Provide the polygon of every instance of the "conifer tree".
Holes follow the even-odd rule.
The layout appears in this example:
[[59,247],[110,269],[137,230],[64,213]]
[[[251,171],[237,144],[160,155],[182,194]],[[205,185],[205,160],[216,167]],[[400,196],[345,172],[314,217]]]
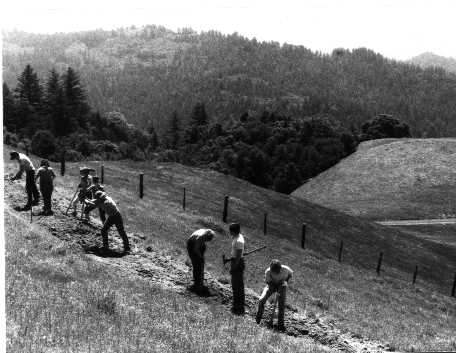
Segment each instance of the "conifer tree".
[[71,125],[68,120],[68,116],[65,111],[64,103],[64,95],[59,74],[53,68],[50,72],[47,80],[45,86],[43,103],[45,112],[49,115],[51,122],[53,132],[59,136],[68,134],[71,130]]
[[174,111],[170,118],[168,122],[168,127],[166,133],[166,147],[170,149],[175,149],[179,146],[180,140],[180,121],[178,116],[177,111]]
[[41,103],[42,91],[40,86],[38,77],[36,73],[28,63],[24,70],[18,78],[18,84],[15,91],[19,100],[22,104],[28,104],[35,108],[39,108]]
[[66,111],[68,115],[72,125],[76,127],[86,128],[88,119],[89,107],[87,103],[86,96],[85,92],[80,82],[79,75],[69,66],[66,72],[63,77],[63,88],[65,101]]
[[4,126],[10,131],[15,133],[17,125],[16,119],[15,112],[15,103],[14,98],[7,84],[3,82],[3,110]]

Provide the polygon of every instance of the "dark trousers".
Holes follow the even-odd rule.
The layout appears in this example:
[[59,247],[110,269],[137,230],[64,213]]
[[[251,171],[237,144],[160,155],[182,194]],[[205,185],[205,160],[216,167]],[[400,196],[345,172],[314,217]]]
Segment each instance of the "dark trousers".
[[259,300],[258,309],[257,313],[256,318],[257,323],[260,323],[263,315],[264,309],[265,304],[268,299],[273,293],[277,292],[278,298],[277,297],[278,303],[278,323],[279,327],[284,327],[284,317],[286,298],[286,291],[287,287],[284,285],[272,286],[268,285],[264,288]]
[[39,194],[35,181],[35,172],[36,171],[32,170],[26,172],[26,186],[25,184],[28,199],[27,202],[27,206],[31,206],[33,202],[38,202],[39,200]]
[[43,198],[44,207],[43,208],[45,212],[50,212],[52,207],[52,195],[53,189],[51,188],[40,188],[41,193]]
[[105,211],[101,209],[99,209],[99,214],[101,222],[104,224],[106,220]]
[[195,254],[190,254],[190,252],[189,251],[189,256],[192,263],[192,267],[194,283],[195,287],[203,287],[204,285],[204,264],[205,266],[204,260],[198,256],[193,255]]
[[101,232],[103,240],[103,247],[108,250],[108,232],[111,226],[114,225],[116,226],[117,230],[123,241],[124,250],[126,250],[130,248],[128,238],[124,228],[123,220],[121,215],[119,212],[114,215],[108,217],[104,223]]
[[233,300],[232,311],[237,314],[244,314],[245,310],[244,305],[245,307],[245,301],[244,278],[244,274],[245,264],[244,259],[241,259],[239,264],[237,268],[234,268],[234,260],[231,261],[231,282],[233,294]]

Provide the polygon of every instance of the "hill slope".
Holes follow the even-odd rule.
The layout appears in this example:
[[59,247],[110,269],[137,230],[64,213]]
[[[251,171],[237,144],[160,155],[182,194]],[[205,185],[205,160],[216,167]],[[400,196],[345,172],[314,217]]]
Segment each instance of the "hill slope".
[[454,215],[456,211],[456,139],[390,139],[369,141],[361,144],[356,152],[333,167],[314,178],[293,192],[294,196],[353,215],[375,220],[392,219],[406,219],[439,218]]
[[417,66],[393,61],[365,48],[351,50],[337,49],[330,55],[315,53],[305,47],[251,40],[236,34],[226,36],[214,31],[199,33],[188,30],[175,33],[162,27],[147,26],[142,28],[125,28],[113,31],[100,30],[74,33],[46,35],[17,32],[5,33],[3,37],[3,77],[10,87],[16,87],[16,79],[27,64],[31,64],[41,77],[47,77],[50,69],[54,67],[60,72],[69,65],[81,73],[83,85],[87,88],[91,106],[103,112],[116,110],[124,114],[129,121],[140,127],[148,127],[152,122],[161,133],[165,130],[167,120],[175,110],[182,117],[187,117],[197,102],[205,102],[210,117],[226,124],[249,111],[262,112],[266,110],[296,116],[332,115],[347,127],[356,126],[380,113],[392,114],[410,124],[414,136],[451,136],[456,134],[454,115],[456,108],[456,76],[438,68],[421,69]]
[[456,59],[448,57],[439,56],[431,52],[427,52],[419,55],[409,60],[409,62],[424,68],[431,67],[441,67],[449,72],[456,73]]
[[[448,248],[333,211],[294,198],[256,187],[237,179],[214,172],[172,164],[145,164],[123,161],[105,164],[105,179],[108,191],[118,202],[125,217],[127,230],[136,245],[133,255],[122,258],[101,259],[91,254],[91,259],[116,269],[115,273],[141,275],[149,281],[179,293],[185,286],[183,276],[185,255],[184,240],[196,227],[209,226],[217,230],[218,236],[209,246],[207,263],[208,283],[220,293],[210,304],[219,307],[226,299],[227,272],[221,265],[221,254],[226,254],[230,244],[225,225],[220,220],[224,194],[230,194],[229,220],[240,220],[247,238],[248,250],[267,243],[267,251],[250,256],[247,261],[246,284],[249,289],[250,312],[254,311],[255,294],[261,290],[263,273],[271,258],[280,258],[295,269],[295,278],[289,293],[290,307],[286,314],[291,333],[309,331],[310,336],[323,343],[327,338],[332,346],[338,348],[339,337],[354,340],[357,336],[389,343],[399,349],[452,349],[456,343],[452,334],[455,329],[456,304],[448,294],[456,264]],[[60,239],[67,245],[91,252],[100,241],[96,222],[94,227],[82,226],[76,219],[59,214],[55,217],[38,219],[34,221],[40,232],[46,232]],[[68,175],[57,180],[55,207],[60,211],[64,210],[76,184],[77,164],[67,164]],[[5,194],[8,207],[18,204],[24,196],[18,183],[6,185]],[[141,200],[137,196],[138,173],[145,172],[145,197]],[[307,222],[307,250],[299,249],[301,224]],[[385,252],[382,277],[374,273],[379,250]],[[416,287],[410,286],[411,272],[416,263],[420,266],[419,281]],[[336,262],[339,239],[344,239],[343,263]],[[262,234],[263,211],[268,211],[268,231],[266,236]],[[187,188],[187,210],[182,211],[182,187]],[[318,327],[334,327],[322,336],[314,335]],[[5,169],[10,172],[15,167],[5,159]],[[18,226],[13,224],[11,228],[13,234],[18,234]],[[41,276],[42,270],[32,272],[33,277]],[[336,328],[349,336],[335,334]],[[99,169],[100,162],[88,163]],[[304,323],[304,331],[294,331]],[[118,241],[116,237],[111,240],[115,248]],[[15,212],[9,209],[7,219]],[[149,245],[153,249],[150,253],[145,250]]]

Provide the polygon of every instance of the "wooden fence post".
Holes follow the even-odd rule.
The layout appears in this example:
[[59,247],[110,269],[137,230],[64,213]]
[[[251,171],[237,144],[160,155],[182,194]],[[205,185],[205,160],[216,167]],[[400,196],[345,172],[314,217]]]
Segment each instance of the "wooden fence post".
[[304,222],[302,225],[301,242],[301,248],[304,249],[305,249],[306,232],[306,225]]
[[456,287],[456,272],[454,276],[452,291],[451,294],[452,297],[455,297]]
[[383,254],[381,251],[379,257],[377,267],[376,271],[378,276],[379,275],[380,275],[381,268],[382,262]]
[[418,267],[416,264],[415,269],[413,276],[412,284],[415,284],[416,282],[416,280],[418,272]]
[[267,235],[267,220],[268,214],[266,211],[264,214],[263,229],[264,236],[265,235]]
[[342,258],[343,246],[344,244],[342,239],[341,241],[339,251],[338,257],[338,261],[341,262]]
[[63,151],[61,158],[61,163],[60,170],[61,176],[64,176],[65,172],[66,165],[65,164],[65,151]]
[[143,193],[143,184],[144,174],[142,173],[140,173],[139,178],[139,196],[142,200],[144,194]]
[[104,165],[101,166],[101,171],[100,175],[101,173],[101,179],[100,177],[101,181],[101,184],[104,184]]
[[225,223],[227,223],[228,208],[229,196],[225,196],[224,201],[223,213],[222,217],[222,221]]
[[33,207],[34,206],[30,205],[30,221],[32,224],[33,220]]
[[184,211],[186,208],[186,189],[184,186],[183,190],[183,194],[182,205]]

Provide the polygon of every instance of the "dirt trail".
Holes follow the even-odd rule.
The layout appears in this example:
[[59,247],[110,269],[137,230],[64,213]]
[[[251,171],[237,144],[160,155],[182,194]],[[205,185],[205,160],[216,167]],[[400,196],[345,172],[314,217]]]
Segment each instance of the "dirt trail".
[[[94,260],[116,268],[126,276],[138,275],[150,279],[166,288],[177,292],[192,299],[214,304],[223,305],[229,312],[231,301],[231,291],[230,284],[216,278],[210,273],[206,273],[207,284],[213,295],[209,297],[200,297],[188,290],[190,283],[190,276],[189,269],[183,262],[169,256],[165,256],[154,249],[144,249],[143,244],[145,236],[139,233],[128,234],[132,245],[132,252],[128,255],[122,257],[122,243],[115,230],[110,232],[110,248],[114,250],[109,256],[103,257],[98,254],[101,246],[100,225],[84,224],[78,218],[64,215],[65,207],[56,203],[54,207],[55,215],[51,217],[34,217],[34,227],[41,227],[52,233],[56,237],[81,248]],[[316,341],[331,348],[346,352],[382,352],[391,351],[391,348],[378,342],[370,341],[349,333],[342,333],[332,324],[324,322],[320,318],[309,317],[292,308],[287,308],[285,322],[287,335],[298,337],[310,337]],[[5,186],[5,211],[29,221],[30,217],[30,212],[19,212],[14,210],[14,206],[21,204],[25,196],[22,187],[18,182]],[[249,316],[255,316],[258,294],[246,288],[246,310]],[[270,313],[266,312],[263,318],[268,318]],[[34,213],[42,207],[35,207]]]

